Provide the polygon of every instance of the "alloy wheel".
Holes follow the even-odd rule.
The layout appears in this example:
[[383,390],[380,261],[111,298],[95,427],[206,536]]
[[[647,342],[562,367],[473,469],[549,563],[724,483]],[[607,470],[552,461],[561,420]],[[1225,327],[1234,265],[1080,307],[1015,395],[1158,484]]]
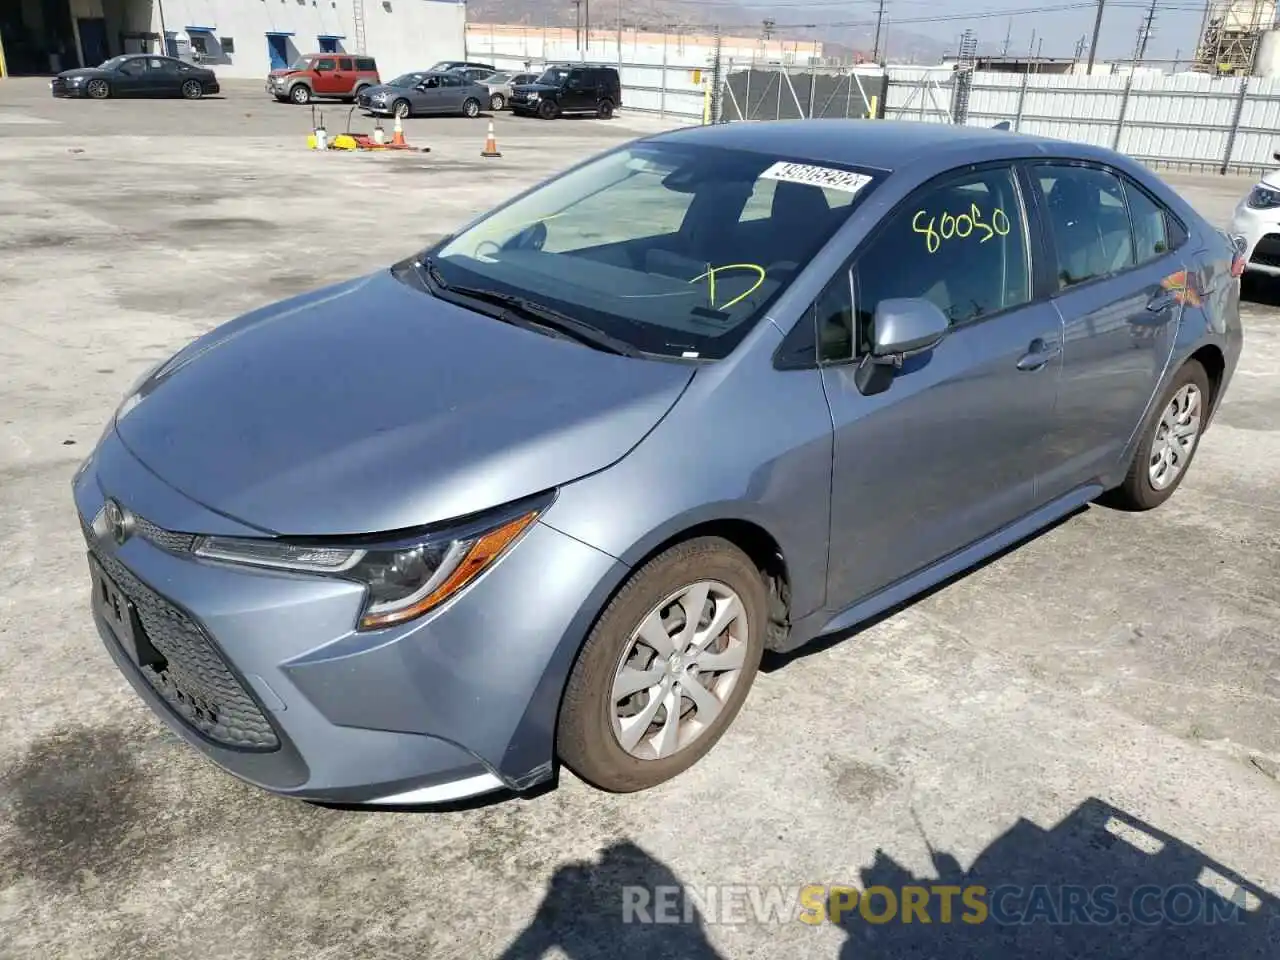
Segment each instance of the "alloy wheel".
[[1147,477],[1156,491],[1165,489],[1175,482],[1191,458],[1201,431],[1202,396],[1199,387],[1193,383],[1187,383],[1177,391],[1161,416],[1152,445]]
[[403,119],[408,117],[410,113],[410,106],[407,100],[398,100],[394,105],[393,112],[395,117]]
[[107,97],[109,93],[109,87],[105,80],[95,79],[88,83],[86,91],[89,97],[96,99],[103,99]]
[[491,98],[490,105],[490,109],[494,111],[501,111],[505,105],[505,100],[502,94],[494,94]]
[[611,724],[618,743],[631,756],[644,760],[661,760],[685,749],[712,726],[740,678],[748,652],[748,619],[744,603],[735,591],[720,581],[701,580],[680,589],[652,608],[632,632],[613,676]]
[[203,92],[201,83],[196,80],[187,80],[182,87],[182,94],[184,98],[191,99],[197,99],[201,97]]

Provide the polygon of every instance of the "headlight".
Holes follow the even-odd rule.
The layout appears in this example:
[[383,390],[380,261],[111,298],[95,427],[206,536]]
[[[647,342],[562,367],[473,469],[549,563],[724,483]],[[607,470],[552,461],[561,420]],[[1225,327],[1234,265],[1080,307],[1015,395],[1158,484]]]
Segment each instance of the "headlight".
[[539,93],[535,92],[531,92],[528,96],[528,100],[532,102],[540,99]]
[[124,395],[113,417],[113,422],[123,419],[142,399],[141,388],[153,375],[169,362],[171,358],[166,358],[153,364],[143,373],[138,377]]
[[356,629],[373,630],[409,622],[436,608],[470,584],[516,543],[553,499],[549,494],[513,505],[479,519],[452,525],[447,529],[389,542],[336,544],[316,541],[203,537],[195,545],[194,554],[204,559],[241,565],[330,576],[355,581],[366,587],[366,595]]
[[1252,190],[1247,199],[1247,204],[1250,208],[1259,209],[1272,209],[1280,207],[1280,190],[1273,189],[1262,185],[1257,185]]

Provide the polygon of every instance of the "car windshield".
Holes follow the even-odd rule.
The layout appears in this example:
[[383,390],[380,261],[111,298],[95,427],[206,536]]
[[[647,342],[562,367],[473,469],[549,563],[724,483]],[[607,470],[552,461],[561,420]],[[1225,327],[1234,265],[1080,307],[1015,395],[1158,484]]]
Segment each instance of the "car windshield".
[[536,82],[542,84],[557,86],[560,85],[569,72],[569,69],[564,67],[548,67],[540,76]]
[[413,73],[415,74],[407,74],[397,77],[389,82],[389,86],[400,87],[413,87],[422,80],[423,74]]
[[586,322],[646,353],[702,359],[722,359],[745,336],[806,263],[821,249],[877,181],[873,174],[840,164],[813,165],[761,153],[658,141],[624,146],[546,183],[428,252],[439,277],[448,284],[521,297]]
[[287,69],[295,71],[305,71],[310,68],[311,60],[307,58],[300,58]]
[[99,69],[106,70],[115,70],[130,58],[126,56],[116,56],[105,61],[100,64]]
[[456,65],[453,62],[446,61],[437,63],[429,68],[428,72],[446,72]]

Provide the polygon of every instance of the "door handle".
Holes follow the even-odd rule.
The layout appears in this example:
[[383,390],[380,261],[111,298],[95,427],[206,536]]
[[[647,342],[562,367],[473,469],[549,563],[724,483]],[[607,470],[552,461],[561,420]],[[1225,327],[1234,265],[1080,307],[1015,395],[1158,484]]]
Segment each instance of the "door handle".
[[1029,352],[1019,359],[1016,365],[1017,369],[1023,371],[1036,371],[1041,369],[1062,352],[1062,347],[1058,342],[1048,343],[1038,338],[1031,344]]
[[1160,312],[1173,307],[1177,301],[1177,295],[1171,292],[1163,292],[1154,296],[1148,301],[1147,310],[1151,312]]

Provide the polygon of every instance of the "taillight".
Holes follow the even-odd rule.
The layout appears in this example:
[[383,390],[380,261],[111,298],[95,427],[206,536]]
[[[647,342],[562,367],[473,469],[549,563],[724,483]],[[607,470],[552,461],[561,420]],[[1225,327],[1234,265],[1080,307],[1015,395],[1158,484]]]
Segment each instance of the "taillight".
[[1233,235],[1227,235],[1233,251],[1233,256],[1231,268],[1231,275],[1236,278],[1241,278],[1245,270],[1246,262],[1245,255],[1248,248],[1248,242],[1243,236]]
[[1243,255],[1237,253],[1233,259],[1231,269],[1231,274],[1234,278],[1238,278],[1242,277],[1245,269],[1245,261]]

